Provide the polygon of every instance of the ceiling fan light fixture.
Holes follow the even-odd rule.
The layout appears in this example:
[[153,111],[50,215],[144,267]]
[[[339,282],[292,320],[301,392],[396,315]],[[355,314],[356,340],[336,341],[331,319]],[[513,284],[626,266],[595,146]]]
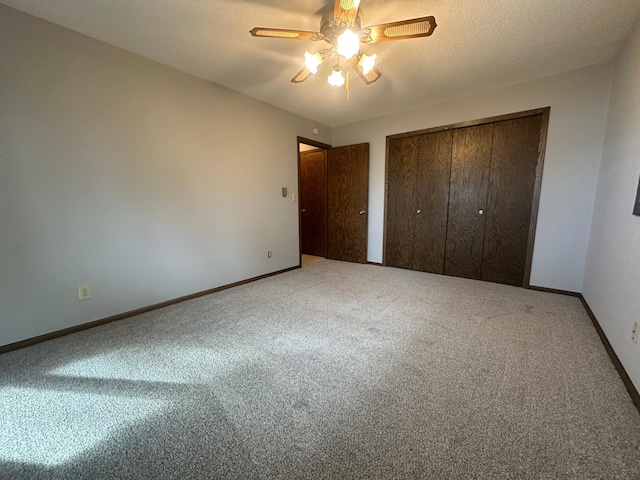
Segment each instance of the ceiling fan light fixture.
[[346,29],[337,39],[337,53],[344,57],[348,60],[352,58],[353,56],[359,52],[360,37],[349,29]]
[[[330,46],[319,50],[317,53],[304,52],[304,67],[291,79],[291,83],[303,83],[313,74],[317,74],[320,65],[329,58],[336,57],[336,64],[328,78],[328,83],[333,86],[344,86],[349,100],[350,68],[365,84],[369,85],[379,80],[382,76],[376,65],[377,55],[367,55],[360,51],[360,43],[371,44],[391,41],[427,37],[433,34],[437,24],[434,16],[426,16],[362,27],[358,14],[361,0],[333,0],[334,7],[332,12],[327,10],[321,20],[319,31],[312,31],[257,27],[249,31],[253,37],[267,37],[319,42],[324,41]],[[345,64],[341,68],[340,63]]]
[[328,78],[328,83],[332,86],[337,87],[342,87],[345,83],[345,79],[342,74],[342,68],[337,65],[333,69],[332,74]]
[[305,56],[305,64],[311,73],[315,75],[318,71],[318,67],[323,61],[323,57],[318,53],[312,54],[307,51],[304,56]]
[[375,66],[375,62],[377,58],[377,54],[372,54],[374,55],[369,56],[363,53],[360,58],[358,62],[358,67],[361,68],[363,75],[368,75]]

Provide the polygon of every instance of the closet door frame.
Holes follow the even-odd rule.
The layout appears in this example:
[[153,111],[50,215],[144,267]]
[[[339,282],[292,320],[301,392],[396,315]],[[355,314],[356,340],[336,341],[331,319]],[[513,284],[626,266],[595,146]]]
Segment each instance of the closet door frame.
[[539,140],[538,159],[536,169],[528,236],[524,275],[522,287],[529,288],[534,244],[541,190],[541,186],[547,138],[550,111],[550,107],[544,107],[520,112],[474,120],[392,135],[386,137],[385,170],[385,195],[384,216],[383,255],[382,264],[386,266],[386,233],[388,217],[389,171],[390,139],[396,139],[462,128],[539,115],[541,116],[541,123]]

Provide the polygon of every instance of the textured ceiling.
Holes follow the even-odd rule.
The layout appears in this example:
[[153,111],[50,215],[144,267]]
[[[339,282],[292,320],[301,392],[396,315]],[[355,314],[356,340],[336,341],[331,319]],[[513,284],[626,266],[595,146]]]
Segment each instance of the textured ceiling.
[[322,14],[333,8],[332,0],[0,0],[2,3],[162,63],[193,74],[242,93],[331,126],[335,126],[410,108],[433,101],[558,73],[608,61],[613,58],[629,35],[640,13],[640,0],[412,0],[361,0],[360,15],[363,26],[429,15],[435,15],[438,26],[431,37],[364,46],[365,53],[378,53],[378,66],[383,76],[377,83],[367,86],[354,76],[348,104],[343,90],[330,87],[325,80],[331,66],[323,64],[318,75],[301,84],[290,84],[290,79],[301,67],[305,50],[316,51],[323,43],[250,37],[249,30],[255,26],[287,28],[318,31]]

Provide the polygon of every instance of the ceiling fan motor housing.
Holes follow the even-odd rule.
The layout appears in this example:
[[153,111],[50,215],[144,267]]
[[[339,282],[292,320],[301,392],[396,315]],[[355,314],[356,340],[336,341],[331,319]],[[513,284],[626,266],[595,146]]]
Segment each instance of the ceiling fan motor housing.
[[351,25],[341,21],[334,19],[333,12],[329,12],[322,18],[320,32],[325,38],[325,40],[335,46],[337,43],[337,39],[345,30],[350,29],[355,33],[359,34],[362,26],[359,15]]

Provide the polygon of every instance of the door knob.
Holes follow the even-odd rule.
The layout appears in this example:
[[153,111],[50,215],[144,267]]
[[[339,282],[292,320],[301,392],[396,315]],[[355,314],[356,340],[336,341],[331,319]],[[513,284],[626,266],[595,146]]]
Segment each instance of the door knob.
[[421,209],[419,209],[415,212],[418,214],[421,214]]
[[306,211],[307,210],[303,208],[302,211],[302,213],[305,213]]
[[365,210],[361,210],[360,212],[359,210],[359,215],[364,215],[365,214]]
[[483,215],[484,214],[484,210],[480,209],[478,212],[479,215]]

